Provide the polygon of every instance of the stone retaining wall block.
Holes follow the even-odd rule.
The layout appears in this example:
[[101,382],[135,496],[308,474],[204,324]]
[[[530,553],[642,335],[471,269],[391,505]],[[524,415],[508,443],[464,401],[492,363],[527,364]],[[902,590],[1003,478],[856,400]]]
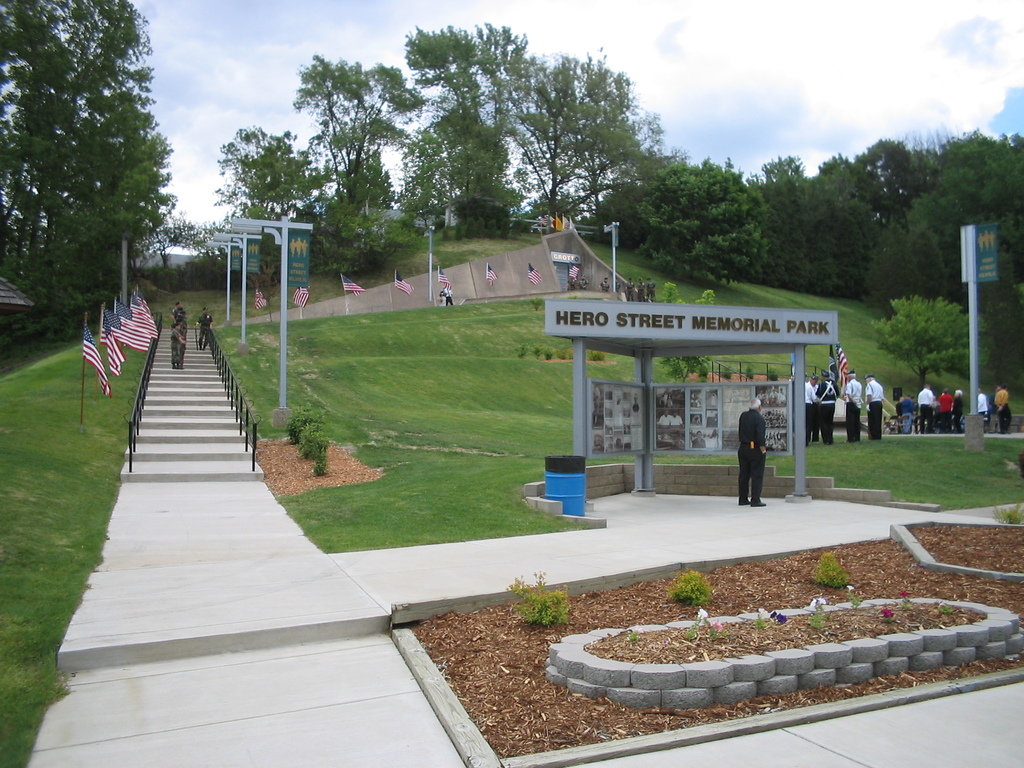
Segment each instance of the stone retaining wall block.
[[825,669],[834,669],[848,665],[853,661],[853,650],[845,645],[837,643],[825,643],[805,646],[805,649],[814,653],[814,667]]
[[757,683],[752,681],[743,681],[741,682],[733,682],[713,689],[713,698],[715,703],[722,704],[732,704],[752,698],[757,695]]
[[864,682],[874,677],[874,663],[868,662],[852,663],[836,670],[836,682],[840,684],[851,684]]
[[568,678],[561,674],[555,666],[550,665],[546,667],[545,676],[548,681],[554,684],[564,686],[568,686]]
[[971,625],[965,625],[956,627],[958,646],[979,646],[989,642],[989,628],[973,624]]
[[794,692],[799,689],[799,683],[797,675],[776,675],[772,677],[757,683],[757,689],[758,695],[780,695]]
[[879,638],[886,640],[889,644],[889,652],[890,656],[912,656],[922,652],[924,649],[924,638],[919,635],[907,633],[894,633],[896,634],[883,635]]
[[601,686],[594,685],[578,679],[568,678],[567,688],[573,693],[579,694],[594,699],[606,696],[606,688]]
[[946,651],[951,649],[957,647],[957,634],[955,629],[949,629],[938,628],[934,629],[917,630],[911,634],[920,635],[923,639],[923,647],[925,652],[938,651]]
[[813,669],[812,671],[798,676],[799,689],[805,689],[835,685],[837,680],[837,674],[835,669]]
[[909,660],[907,656],[893,656],[888,658],[874,663],[875,672],[875,676],[883,676],[903,673],[909,669]]
[[864,638],[844,642],[843,644],[852,649],[852,659],[853,663],[872,663],[883,660],[889,657],[888,641],[877,638]]
[[709,661],[689,663],[685,665],[687,686],[691,688],[714,688],[733,682],[733,666],[723,661]]
[[1006,645],[1005,641],[996,641],[987,643],[977,647],[977,660],[1002,658],[1007,655],[1006,650]]
[[991,618],[981,621],[975,623],[979,626],[985,626],[989,628],[989,641],[992,642],[1004,641],[1013,635],[1016,631],[1013,625],[1010,621],[997,618]]
[[966,647],[959,647],[943,652],[943,662],[945,666],[959,666],[976,660],[976,649],[973,645]]
[[713,695],[711,689],[703,688],[683,688],[681,689],[665,690],[661,692],[661,706],[665,708],[682,710],[710,706],[713,702]]
[[944,651],[924,651],[909,658],[909,669],[912,671],[921,671],[933,669],[943,666],[944,660]]
[[682,665],[672,664],[634,664],[630,677],[630,687],[661,690],[682,688],[686,686],[686,671]]
[[634,664],[615,660],[592,657],[584,667],[582,677],[586,682],[603,687],[628,687],[630,683],[630,676]]
[[756,655],[748,655],[743,657],[726,659],[725,661],[731,664],[733,668],[733,679],[737,682],[748,682],[765,680],[775,675],[775,660],[766,656]]
[[606,696],[611,700],[619,704],[633,708],[642,709],[660,707],[662,702],[662,692],[657,690],[646,690],[628,687],[624,688],[612,687],[607,689]]
[[1016,655],[1024,651],[1024,635],[1018,633],[1005,640],[1007,655]]
[[814,653],[803,649],[786,649],[768,652],[765,655],[775,660],[776,674],[793,675],[807,674],[814,669]]

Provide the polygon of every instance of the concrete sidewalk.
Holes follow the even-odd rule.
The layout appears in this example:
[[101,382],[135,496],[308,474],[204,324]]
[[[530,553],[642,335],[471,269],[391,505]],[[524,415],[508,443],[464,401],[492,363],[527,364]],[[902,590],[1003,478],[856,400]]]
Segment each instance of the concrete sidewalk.
[[[576,582],[726,559],[754,557],[887,537],[890,523],[935,519],[929,513],[832,501],[792,504],[773,499],[765,509],[738,508],[732,498],[677,496],[641,497],[628,494],[597,500],[594,514],[607,519],[608,528],[514,538],[328,555],[313,547],[254,473],[237,472],[231,480],[209,480],[194,469],[203,463],[200,439],[223,414],[164,416],[144,430],[149,438],[161,430],[184,446],[165,464],[156,454],[144,460],[152,480],[125,481],[113,511],[102,566],[93,574],[58,656],[61,668],[70,673],[70,695],[50,707],[39,735],[31,767],[265,766],[271,768],[380,765],[455,768],[463,763],[386,632],[396,604],[412,616],[419,604],[501,593],[515,578],[544,571],[549,583]],[[717,760],[721,765],[816,766],[1020,765],[1015,715],[1024,704],[1024,685],[1013,685],[875,712],[607,761],[606,766],[667,766],[693,760]],[[238,439],[216,442],[220,462],[246,461]],[[192,351],[179,383],[197,381],[201,363]],[[215,385],[194,386],[206,409],[217,408],[214,395]],[[943,520],[978,519],[944,514]],[[171,379],[172,398],[182,398]]]

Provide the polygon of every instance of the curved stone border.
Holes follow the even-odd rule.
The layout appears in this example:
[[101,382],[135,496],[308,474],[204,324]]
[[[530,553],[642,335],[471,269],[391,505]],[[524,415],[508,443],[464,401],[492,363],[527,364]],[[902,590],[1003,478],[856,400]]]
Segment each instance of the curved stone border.
[[[691,627],[695,622],[675,622],[665,625],[645,625],[622,629],[602,629],[566,637],[550,646],[546,679],[590,698],[606,697],[622,705],[638,708],[688,709],[720,704],[732,704],[761,695],[781,694],[828,685],[859,683],[877,676],[966,664],[975,660],[1013,656],[1024,650],[1024,636],[1020,631],[1019,617],[1009,610],[968,602],[957,602],[928,598],[913,598],[916,603],[942,603],[976,612],[986,617],[974,623],[950,628],[891,634],[837,643],[827,643],[715,661],[668,664],[632,663],[600,658],[586,651],[586,646],[606,637],[628,631],[645,632]],[[710,621],[732,622],[753,621],[757,614],[743,614],[737,617],[714,617]],[[899,600],[866,600],[863,605],[891,605]],[[849,602],[827,607],[833,611],[853,608]],[[802,610],[787,610],[788,615],[808,613]]]
[[973,523],[928,521],[909,525],[891,524],[890,529],[890,538],[901,544],[915,559],[922,567],[939,572],[954,573],[978,576],[984,578],[1005,580],[1013,582],[1024,582],[1024,573],[1012,573],[980,569],[938,562],[931,555],[912,533],[911,529],[916,527],[949,526],[974,527],[1020,527],[988,522],[982,523]]

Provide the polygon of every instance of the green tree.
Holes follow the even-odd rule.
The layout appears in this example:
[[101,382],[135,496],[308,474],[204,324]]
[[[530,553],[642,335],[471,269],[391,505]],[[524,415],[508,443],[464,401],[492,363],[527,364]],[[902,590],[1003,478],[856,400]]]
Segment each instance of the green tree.
[[892,301],[893,316],[874,323],[880,348],[894,358],[906,364],[918,378],[918,386],[922,387],[929,373],[949,372],[964,373],[967,367],[968,345],[968,319],[958,306],[943,299],[925,299],[918,295]]
[[150,50],[141,19],[128,0],[19,0],[0,9],[0,199],[0,270],[36,302],[34,311],[4,322],[0,329],[0,345],[40,338],[60,339],[75,335],[84,310],[92,310],[118,290],[121,238],[141,239],[161,222],[161,209],[171,201],[163,192],[169,150],[150,113],[148,92],[151,72],[143,63]]
[[[662,368],[671,380],[686,381],[692,373],[704,378],[708,375],[712,361],[710,357],[698,356],[696,357],[664,357],[659,359]],[[662,301],[668,303],[681,303],[677,287],[672,281],[664,284]],[[709,289],[703,292],[701,297],[693,303],[700,305],[713,305],[716,301],[716,293]]]
[[592,212],[605,194],[632,176],[632,168],[643,151],[641,136],[650,136],[655,141],[660,140],[660,127],[639,120],[632,82],[626,75],[609,70],[604,61],[589,57],[584,61],[561,55],[550,62],[537,58],[531,59],[516,102],[514,139],[519,158],[524,167],[529,191],[535,194],[541,210],[549,214]]
[[235,214],[245,217],[269,219],[279,219],[285,216],[295,216],[308,207],[314,189],[320,185],[320,177],[309,171],[309,152],[295,148],[296,137],[289,131],[279,135],[270,135],[257,126],[238,130],[233,140],[221,148],[222,157],[218,162],[221,174],[226,180],[225,185],[217,191],[219,202],[230,207]]
[[405,190],[404,198],[424,200],[445,199],[446,204],[458,199],[494,201],[507,207],[519,202],[509,183],[509,149],[512,96],[524,77],[527,39],[514,35],[508,27],[497,28],[488,24],[472,33],[450,27],[437,32],[426,32],[420,29],[406,39],[406,62],[415,75],[415,81],[427,94],[428,123],[413,141],[415,145],[406,160],[427,162],[427,167],[412,168],[405,180],[429,185],[435,189],[429,192]]
[[764,251],[761,229],[764,213],[764,203],[758,192],[745,184],[740,174],[732,169],[731,164],[721,167],[706,159],[700,166],[674,165],[660,173],[639,208],[639,214],[649,233],[643,251],[665,270],[677,276],[709,277],[720,280],[758,280],[762,274]]
[[803,163],[796,157],[781,157],[763,165],[761,175],[751,180],[751,185],[759,191],[765,202],[765,214],[762,230],[771,269],[765,269],[762,277],[764,284],[804,292],[813,292],[821,285],[815,260],[808,247],[808,234],[805,228],[805,213],[810,185],[805,174]]
[[319,131],[310,141],[310,155],[321,167],[329,196],[352,205],[389,206],[393,198],[390,179],[384,167],[383,154],[387,149],[400,146],[406,136],[402,126],[423,105],[420,94],[406,85],[404,77],[399,69],[378,64],[365,70],[359,62],[350,64],[342,60],[333,64],[317,54],[312,64],[300,71],[301,85],[294,103],[296,109],[307,113],[316,121]]

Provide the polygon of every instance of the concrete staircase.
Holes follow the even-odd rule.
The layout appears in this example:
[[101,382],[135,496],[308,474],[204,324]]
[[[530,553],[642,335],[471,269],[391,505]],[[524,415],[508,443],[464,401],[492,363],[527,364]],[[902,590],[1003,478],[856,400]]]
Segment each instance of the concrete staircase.
[[252,456],[247,448],[233,409],[222,384],[210,351],[187,350],[184,369],[171,368],[169,345],[163,341],[157,350],[131,471],[126,463],[121,476],[122,482],[202,482],[263,481],[263,473],[257,464],[253,470]]

